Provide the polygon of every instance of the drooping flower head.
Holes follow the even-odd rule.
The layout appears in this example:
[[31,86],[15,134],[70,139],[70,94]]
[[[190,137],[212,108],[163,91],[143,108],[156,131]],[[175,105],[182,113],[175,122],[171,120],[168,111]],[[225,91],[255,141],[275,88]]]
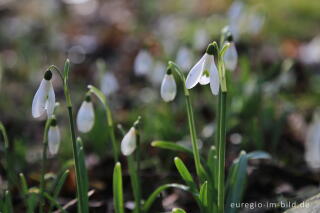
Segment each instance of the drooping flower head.
[[55,104],[55,95],[52,84],[51,80],[52,78],[52,72],[49,70],[47,70],[44,75],[44,77],[41,82],[39,87],[33,99],[32,106],[32,115],[35,119],[36,118],[40,117],[46,110],[48,117],[51,117],[53,113]]
[[208,45],[206,52],[197,63],[193,66],[188,75],[186,81],[186,88],[189,89],[193,88],[195,86],[199,83],[202,85],[206,85],[210,83],[210,87],[213,94],[217,95],[219,91],[220,82],[218,70],[215,63],[215,57],[217,57],[218,53],[218,47],[216,43],[215,42]]
[[236,69],[238,61],[238,54],[235,45],[233,37],[231,33],[232,32],[228,32],[227,36],[226,37],[226,41],[230,43],[230,45],[228,49],[227,49],[225,53],[224,58],[225,65],[228,70],[233,71]]
[[56,118],[53,117],[51,120],[50,125],[48,132],[48,149],[50,153],[50,154],[54,155],[57,154],[57,153],[59,149],[61,139],[59,127],[58,128]]
[[135,151],[136,147],[136,137],[137,131],[135,127],[131,127],[127,134],[126,134],[122,140],[121,145],[121,151],[123,155],[128,156],[132,154]]
[[93,105],[91,101],[91,97],[90,94],[87,94],[85,99],[82,103],[78,112],[76,121],[78,130],[81,132],[85,133],[89,132],[92,128],[94,124],[95,117]]
[[162,99],[166,102],[170,102],[170,101],[174,100],[175,97],[177,92],[177,88],[176,83],[174,77],[170,68],[168,68],[166,73],[162,81],[161,88],[160,92],[161,94]]

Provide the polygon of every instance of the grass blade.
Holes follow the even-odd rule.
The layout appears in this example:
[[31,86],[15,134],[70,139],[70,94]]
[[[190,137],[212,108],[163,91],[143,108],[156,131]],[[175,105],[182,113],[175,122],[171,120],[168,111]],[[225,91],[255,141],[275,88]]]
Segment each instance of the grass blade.
[[227,189],[226,208],[226,212],[229,213],[236,213],[237,209],[231,207],[232,202],[233,203],[237,203],[241,202],[243,193],[244,192],[246,177],[247,177],[247,173],[248,157],[244,151],[242,151],[239,156],[234,162],[230,170],[230,173],[227,182]]
[[118,161],[115,166],[114,168],[113,177],[113,187],[114,205],[114,209],[115,213],[124,213],[124,209],[123,192],[122,173],[121,169],[121,165]]
[[208,212],[208,182],[206,181],[201,185],[200,189],[200,193],[199,197],[201,202],[202,210],[202,212]]
[[193,155],[193,154],[192,150],[189,149],[183,146],[173,142],[165,141],[153,141],[151,144],[151,146],[159,148],[166,149],[170,150],[175,151],[186,153],[192,155]]
[[79,163],[79,173],[81,181],[79,182],[81,183],[80,188],[81,186],[80,195],[80,199],[79,197],[80,202],[78,203],[82,202],[83,207],[85,210],[86,212],[89,208],[88,201],[88,180],[87,171],[85,165],[85,160],[82,142],[81,140],[82,139],[78,137],[77,140],[77,152]]
[[[53,199],[56,200],[57,200],[58,196],[59,195],[62,188],[65,182],[65,181],[69,174],[69,170],[65,170],[57,179],[56,184],[54,184]],[[53,207],[52,203],[51,203],[49,208],[49,212],[51,212]]]
[[5,213],[13,213],[13,209],[11,197],[10,192],[7,190],[5,193],[5,197],[3,211]]
[[161,192],[169,188],[177,188],[185,191],[189,191],[189,187],[181,184],[165,184],[163,185],[158,187],[148,198],[145,202],[143,208],[143,212],[146,213],[149,211],[152,205]]
[[188,186],[190,187],[190,191],[197,197],[198,197],[198,190],[195,182],[192,176],[183,162],[180,158],[176,157],[175,156],[174,162],[178,171],[180,175],[187,185]]
[[107,119],[107,123],[108,129],[110,136],[113,148],[114,160],[116,162],[118,161],[119,157],[119,147],[117,143],[116,143],[114,126],[113,121],[111,110],[107,102],[107,99],[103,92],[97,88],[91,85],[88,86],[88,87],[91,93],[92,93],[97,96],[98,100],[99,99],[103,106],[104,107]]
[[186,213],[186,211],[180,208],[174,208],[172,211],[172,213]]

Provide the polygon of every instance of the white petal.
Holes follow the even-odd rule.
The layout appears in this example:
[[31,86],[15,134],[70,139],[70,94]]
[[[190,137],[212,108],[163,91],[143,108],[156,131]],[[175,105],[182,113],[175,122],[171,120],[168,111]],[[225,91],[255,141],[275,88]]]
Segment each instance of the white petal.
[[165,74],[165,75],[162,82],[161,87],[161,91],[160,91],[162,99],[166,102],[168,102],[174,100],[175,97],[177,92],[177,88],[175,80],[172,74],[168,75],[169,74]]
[[199,82],[201,85],[206,85],[210,82],[210,78],[209,75],[202,75]]
[[60,144],[61,139],[60,135],[60,131],[58,127],[56,126],[52,126],[49,128],[48,135],[48,147],[50,154],[54,155],[58,152]]
[[51,80],[49,83],[49,88],[46,104],[45,109],[46,107],[48,118],[50,118],[51,117],[54,111],[55,105],[55,94],[53,88]]
[[211,64],[214,63],[214,58],[213,56],[206,53],[204,57],[204,62],[203,60],[202,68],[203,72],[199,82],[201,85],[205,85],[209,83],[210,82],[210,78],[209,76],[210,72]]
[[121,151],[123,155],[128,156],[132,154],[136,148],[136,131],[134,127],[132,127],[129,131],[124,137],[121,143]]
[[206,53],[192,68],[189,73],[186,80],[186,88],[189,89],[193,88],[200,80],[201,77],[203,72],[202,67],[205,57]]
[[136,58],[135,57],[134,66],[134,71],[137,76],[143,76],[148,74],[152,69],[153,63],[153,59],[151,55],[148,51],[144,50],[140,50],[138,54]]
[[236,69],[238,60],[238,56],[236,48],[234,43],[232,42],[230,46],[226,51],[224,57],[224,59],[225,65],[228,70],[233,71]]
[[211,90],[214,95],[218,95],[219,91],[220,83],[219,74],[216,66],[214,62],[214,60],[212,64],[211,63],[210,74],[210,86]]
[[95,118],[93,106],[92,102],[90,102],[84,101],[81,105],[79,111],[77,115],[77,127],[79,131],[85,133],[89,132],[92,128],[93,127]]
[[41,82],[39,87],[33,99],[32,106],[32,115],[34,118],[38,118],[39,117],[45,112],[46,102],[48,94],[48,92],[50,88],[50,84],[51,82],[44,79]]

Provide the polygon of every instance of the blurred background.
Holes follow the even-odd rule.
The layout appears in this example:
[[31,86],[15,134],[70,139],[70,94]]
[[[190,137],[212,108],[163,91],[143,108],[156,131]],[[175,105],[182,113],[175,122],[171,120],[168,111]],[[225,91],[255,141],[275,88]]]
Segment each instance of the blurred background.
[[[172,141],[190,146],[185,105],[181,85],[178,85],[178,95],[173,103],[164,103],[160,97],[160,87],[168,60],[174,61],[187,73],[203,54],[209,42],[219,41],[222,28],[228,24],[233,33],[239,57],[237,69],[229,74],[229,92],[227,143],[227,167],[237,157],[240,151],[264,150],[271,154],[273,160],[263,161],[251,161],[244,201],[255,202],[302,201],[318,192],[320,160],[320,112],[318,108],[320,101],[320,12],[320,1],[281,0],[246,0],[240,1],[203,0],[0,0],[0,119],[5,125],[15,154],[14,165],[17,173],[24,172],[30,186],[38,184],[45,117],[35,121],[31,115],[32,99],[47,67],[52,64],[62,68],[66,58],[70,58],[72,65],[70,84],[75,113],[85,96],[88,83],[97,86],[107,95],[115,121],[128,130],[137,116],[142,115],[142,131],[142,175],[144,198],[161,183],[181,182],[173,163],[173,158],[177,153],[152,148],[150,144],[153,140],[160,139]],[[88,134],[80,135],[84,142],[90,185],[96,192],[91,198],[93,212],[112,212],[112,176],[113,164],[110,141],[106,129],[106,122],[103,109],[97,100],[93,98],[96,114],[95,128]],[[200,145],[204,154],[214,139],[217,98],[212,95],[209,87],[197,87],[191,91]],[[53,175],[67,167],[72,153],[66,109],[61,82],[55,75],[53,81],[58,103],[57,118],[63,137],[58,155],[49,157],[47,170]],[[155,206],[154,212],[163,212],[179,205],[190,212],[197,212],[195,203],[189,195],[175,190],[168,192]],[[71,172],[60,199],[64,204],[74,197],[75,181]],[[125,201],[132,200],[128,176],[125,169]],[[14,197],[16,212],[24,212],[21,199],[17,192]],[[246,209],[242,212],[281,212],[285,209],[279,208],[254,210]],[[6,181],[4,170],[0,165],[0,187],[5,187]],[[192,159],[179,154],[189,166],[194,171]],[[117,141],[123,137],[117,131]],[[2,138],[0,147],[3,152]]]

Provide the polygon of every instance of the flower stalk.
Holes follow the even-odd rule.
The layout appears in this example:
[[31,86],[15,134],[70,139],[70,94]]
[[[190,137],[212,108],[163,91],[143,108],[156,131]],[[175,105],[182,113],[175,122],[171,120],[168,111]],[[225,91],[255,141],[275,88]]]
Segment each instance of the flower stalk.
[[41,164],[41,168],[40,187],[40,191],[41,195],[39,203],[39,212],[42,213],[44,209],[45,202],[44,202],[45,184],[45,171],[47,159],[48,141],[48,133],[51,123],[52,118],[48,118],[46,121],[45,125],[43,141],[43,147]]
[[114,122],[113,121],[111,110],[108,104],[106,96],[104,95],[102,91],[101,91],[97,88],[91,85],[89,85],[88,88],[89,88],[89,92],[94,94],[100,101],[104,108],[106,114],[107,120],[107,124],[108,130],[112,144],[114,159],[115,163],[118,162],[119,158],[119,147],[116,141],[115,134]]
[[196,172],[201,182],[205,181],[205,175],[203,169],[203,167],[201,166],[199,150],[197,140],[197,136],[195,126],[193,111],[190,97],[190,93],[186,87],[186,81],[184,76],[179,67],[173,62],[169,61],[168,66],[169,70],[170,69],[177,74],[183,85],[187,111],[188,120],[189,128],[191,139],[193,153]]
[[72,142],[73,155],[75,163],[76,179],[77,188],[77,192],[79,212],[83,213],[87,213],[89,212],[88,208],[88,204],[85,199],[82,199],[80,195],[84,195],[84,192],[82,191],[84,187],[82,187],[84,183],[83,182],[81,176],[81,167],[79,157],[77,151],[77,145],[75,128],[74,121],[73,111],[72,107],[71,96],[69,90],[68,82],[68,78],[70,70],[70,62],[68,58],[65,63],[64,68],[63,75],[57,67],[53,65],[48,68],[51,70],[57,72],[63,82],[64,94],[66,101],[69,118],[70,129]]
[[224,213],[225,207],[225,167],[225,160],[226,138],[226,125],[227,93],[227,82],[225,70],[224,62],[223,58],[224,54],[230,45],[229,43],[225,43],[220,51],[218,51],[217,59],[219,78],[220,76],[220,84],[221,90],[220,88],[218,99],[218,108],[217,113],[218,117],[217,128],[217,138],[216,142],[217,152],[217,173],[216,183],[217,189],[217,207],[219,213]]
[[123,155],[127,156],[129,175],[130,173],[131,184],[133,192],[134,199],[135,205],[134,209],[134,213],[140,213],[142,212],[141,203],[141,195],[140,172],[140,135],[139,131],[141,123],[141,117],[139,116],[127,134],[125,134],[123,139],[121,143],[121,150]]

